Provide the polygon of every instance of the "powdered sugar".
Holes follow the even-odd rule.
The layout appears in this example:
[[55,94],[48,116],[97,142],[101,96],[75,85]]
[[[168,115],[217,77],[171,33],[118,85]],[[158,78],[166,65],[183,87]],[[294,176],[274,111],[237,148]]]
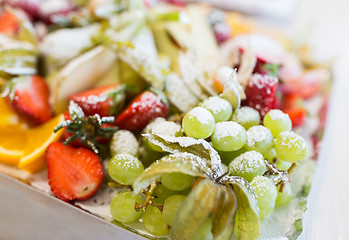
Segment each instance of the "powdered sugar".
[[270,110],[268,114],[273,121],[282,119],[286,117],[288,115],[284,113],[280,110],[276,109],[271,109],[273,110]]
[[250,128],[247,132],[247,143],[250,147],[257,143],[264,141],[269,138],[273,138],[272,137],[270,130],[263,126],[259,125],[260,126],[254,126]]
[[188,118],[192,120],[196,119],[199,123],[203,125],[208,124],[209,124],[215,121],[213,116],[209,111],[202,107],[194,107],[189,113]]
[[134,136],[132,132],[125,130],[118,130],[113,136],[111,142],[111,153],[112,155],[121,154],[130,154],[136,156],[138,152],[139,145],[137,140],[135,136]]
[[221,122],[216,124],[215,132],[214,133],[214,137],[219,140],[225,137],[229,136],[234,138],[238,138],[240,134],[240,133],[245,131],[243,127],[239,124],[235,122],[230,121],[228,122]]
[[259,166],[264,166],[264,160],[263,155],[255,151],[249,151],[242,154],[236,158],[230,163],[229,167],[232,171],[233,172],[238,172],[251,173],[257,171],[255,170],[261,167]]

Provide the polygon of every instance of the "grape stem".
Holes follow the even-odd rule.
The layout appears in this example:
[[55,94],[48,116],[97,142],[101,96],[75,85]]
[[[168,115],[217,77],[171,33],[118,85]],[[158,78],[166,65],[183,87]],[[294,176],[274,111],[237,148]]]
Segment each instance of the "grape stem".
[[290,175],[294,170],[297,165],[296,163],[293,163],[290,168],[286,171],[284,171],[277,169],[274,165],[270,164],[268,160],[265,160],[265,163],[268,169],[270,169],[263,175],[277,175],[272,180],[276,186],[280,185],[280,189],[279,191],[283,193],[284,191],[285,184],[291,181],[290,176]]
[[142,210],[145,211],[147,206],[150,205],[151,205],[158,208],[161,212],[163,208],[163,205],[161,204],[154,203],[153,200],[155,198],[153,195],[153,194],[155,190],[158,186],[158,182],[153,182],[150,186],[149,190],[143,190],[142,193],[145,194],[146,198],[146,200],[141,204],[135,204],[135,208],[138,212],[140,209],[144,209]]

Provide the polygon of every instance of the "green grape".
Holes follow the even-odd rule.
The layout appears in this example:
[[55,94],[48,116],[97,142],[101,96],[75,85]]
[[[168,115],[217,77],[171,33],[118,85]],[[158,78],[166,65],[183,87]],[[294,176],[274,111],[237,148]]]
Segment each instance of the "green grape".
[[180,173],[166,173],[161,176],[161,183],[167,188],[174,191],[180,191],[186,189],[191,186],[192,183],[194,178],[191,176],[186,174]]
[[232,114],[232,107],[230,103],[226,100],[217,96],[213,96],[203,101],[199,106],[204,108],[211,112],[215,119],[215,122],[221,122],[229,120]]
[[264,155],[265,154],[273,147],[273,137],[269,129],[263,126],[259,125],[260,126],[254,126],[248,129],[246,133],[247,135],[247,140],[245,146],[247,150],[252,150],[257,151]]
[[212,220],[211,218],[207,218],[199,228],[196,232],[190,239],[191,240],[212,240],[213,238],[212,231],[211,233],[212,225]]
[[130,191],[125,191],[127,192],[122,192],[117,194],[112,200],[110,206],[110,211],[113,218],[118,221],[126,223],[127,222],[132,222],[140,218],[142,213],[142,209],[141,209],[137,211],[135,208],[135,204],[142,204],[142,201],[140,196]]
[[283,192],[279,192],[280,186],[277,187],[277,191],[278,191],[276,200],[275,205],[276,206],[283,206],[288,204],[291,199],[292,195],[292,190],[290,184],[291,183],[286,183],[285,188],[284,186]]
[[111,156],[114,156],[118,154],[130,154],[136,156],[137,156],[139,147],[138,141],[132,132],[125,130],[120,130],[116,132],[115,132],[113,136],[110,141],[110,150]]
[[250,127],[259,125],[260,121],[260,116],[258,111],[251,107],[245,106],[238,109],[236,109],[232,115],[231,120],[238,123],[243,126],[247,131]]
[[243,153],[247,151],[245,147],[242,147],[242,148],[236,151],[228,152],[218,151],[219,154],[221,158],[222,163],[227,164],[225,165],[229,165],[232,161],[233,160],[237,157]]
[[304,139],[302,137],[295,133],[291,131],[284,131],[283,133],[282,131],[274,141],[274,147],[276,152],[277,158],[283,160],[283,161],[294,162],[301,160],[305,157],[306,151],[306,143]]
[[273,210],[275,206],[275,202],[277,197],[277,190],[273,182],[269,179],[263,176],[257,176],[252,180],[251,184],[250,184],[256,196],[258,202],[260,218],[262,220],[266,218]]
[[290,168],[293,163],[291,162],[289,162],[281,160],[278,159],[276,164],[276,168],[279,170],[286,171]]
[[245,145],[246,141],[246,131],[242,126],[235,122],[230,121],[228,122],[221,122],[216,124],[214,133],[211,137],[212,144],[215,149],[222,151],[235,151],[241,148]]
[[165,156],[167,153],[155,151],[148,145],[147,141],[144,141],[143,145],[140,149],[140,160],[145,168],[149,166],[154,162],[159,159]]
[[264,154],[264,156],[270,163],[274,163],[274,161],[276,157],[276,153],[274,148],[272,148]]
[[202,138],[204,139],[210,136],[213,132],[215,128],[215,121],[214,117],[209,111],[204,108],[200,107],[195,107],[185,115],[182,121],[182,126],[184,131],[187,136],[195,138]]
[[[156,119],[149,124],[148,124],[144,130],[145,133],[150,133],[169,136],[179,137],[183,136],[183,133],[180,125],[176,123],[171,121],[167,121],[166,119],[162,118],[156,118]],[[153,144],[146,140],[145,139],[145,144],[149,144],[147,145],[153,150],[160,152],[165,152],[158,146]]]
[[290,131],[292,128],[292,123],[290,118],[288,115],[277,109],[271,109],[265,116],[263,120],[263,122],[264,126],[268,128],[271,132],[274,137],[277,137],[281,132],[286,131]]
[[142,220],[146,230],[150,233],[154,235],[160,236],[167,235],[170,231],[169,227],[163,219],[162,216],[161,212],[157,207],[150,205],[148,205],[146,209],[143,213],[142,216]]
[[109,161],[108,168],[108,172],[111,178],[115,181],[121,184],[125,185],[129,185],[133,184],[134,180],[144,171],[144,167],[141,161],[140,161],[135,157],[129,154],[117,154]]
[[180,191],[174,191],[166,188],[163,184],[159,184],[155,190],[154,193],[155,198],[152,200],[156,203],[163,204],[166,199],[173,195],[187,195],[190,191],[192,189],[188,188],[187,189]]
[[267,170],[267,168],[264,161],[263,155],[255,151],[249,151],[242,154],[233,160],[229,165],[229,171],[230,175],[244,177],[247,181],[251,182],[250,181],[257,176],[263,175]]
[[172,224],[174,220],[179,209],[184,201],[186,197],[187,196],[181,195],[174,195],[169,197],[164,201],[162,215],[163,219],[168,225],[172,226]]

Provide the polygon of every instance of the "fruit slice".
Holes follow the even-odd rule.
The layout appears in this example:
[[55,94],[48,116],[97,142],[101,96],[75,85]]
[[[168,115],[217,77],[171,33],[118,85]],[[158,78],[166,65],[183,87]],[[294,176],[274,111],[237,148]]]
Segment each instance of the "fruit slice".
[[19,125],[15,125],[11,126],[1,126],[0,129],[0,162],[5,163],[11,165],[17,165],[17,164],[22,156],[23,156],[24,152],[22,149],[25,144],[26,136],[25,130]]
[[103,170],[98,155],[84,148],[76,148],[60,143],[51,143],[47,149],[46,156],[49,184],[53,193],[56,197],[66,201],[70,201],[75,199],[79,199],[81,200],[86,199],[91,196],[97,191],[103,180]]
[[99,46],[85,53],[74,59],[65,66],[59,73],[51,85],[52,93],[54,102],[54,106],[56,113],[62,113],[67,109],[68,105],[68,100],[71,95],[84,91],[92,87],[112,66],[115,61],[116,55],[112,51],[101,46]]
[[4,98],[0,97],[0,110],[1,108],[0,117],[0,127],[2,127],[10,125],[16,125],[19,121],[17,114],[14,112],[6,102]]
[[63,115],[59,115],[48,122],[38,127],[30,129],[26,132],[27,140],[24,147],[23,151],[24,155],[20,159],[18,164],[18,168],[23,169],[30,172],[36,172],[40,170],[44,167],[45,163],[44,152],[45,154],[46,149],[50,143],[54,142],[59,140],[63,133],[63,129],[56,133],[53,132],[54,128],[60,123],[64,121]]
[[19,115],[23,117],[32,125],[37,125],[46,122],[52,118],[52,115],[49,102],[49,92],[48,87],[44,79],[38,76],[24,76],[15,78],[5,86],[6,97],[10,102],[12,107]]

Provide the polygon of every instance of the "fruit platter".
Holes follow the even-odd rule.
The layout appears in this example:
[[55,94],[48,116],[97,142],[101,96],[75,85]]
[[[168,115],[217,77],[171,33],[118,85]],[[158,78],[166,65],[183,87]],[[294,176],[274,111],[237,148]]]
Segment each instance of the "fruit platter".
[[181,1],[113,0],[11,1],[0,2],[0,172],[23,182],[31,188],[85,211],[118,228],[122,228],[149,239],[276,239],[281,238],[296,239],[303,230],[302,220],[325,128],[327,110],[332,81],[331,63],[314,61],[310,46],[295,43],[285,34],[261,25],[239,13],[219,10],[204,4],[188,4]]

